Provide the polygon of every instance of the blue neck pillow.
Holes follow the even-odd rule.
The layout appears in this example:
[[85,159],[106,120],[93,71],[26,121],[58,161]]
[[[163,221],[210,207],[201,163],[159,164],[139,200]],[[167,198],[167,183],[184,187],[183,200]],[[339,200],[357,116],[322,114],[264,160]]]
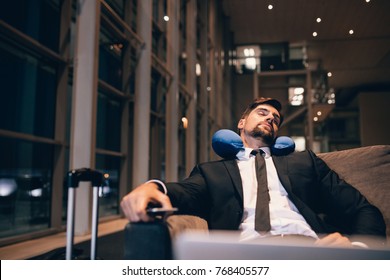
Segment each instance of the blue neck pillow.
[[[241,150],[244,150],[244,146],[241,138],[238,134],[231,130],[227,129],[221,129],[214,133],[212,140],[212,147],[216,154],[223,158],[229,159],[230,158],[235,158],[237,153]],[[277,137],[274,143],[271,147],[271,153],[278,156],[285,155],[289,154],[295,151],[295,142],[289,137],[285,136]]]

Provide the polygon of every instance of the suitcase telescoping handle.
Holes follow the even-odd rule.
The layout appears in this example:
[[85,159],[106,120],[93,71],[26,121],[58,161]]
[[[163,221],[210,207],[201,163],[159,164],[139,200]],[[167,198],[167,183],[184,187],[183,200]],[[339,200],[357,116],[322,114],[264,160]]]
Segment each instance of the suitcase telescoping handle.
[[66,255],[66,259],[69,260],[72,258],[73,242],[74,238],[75,202],[75,190],[79,185],[81,181],[91,182],[93,189],[93,206],[92,210],[91,243],[91,250],[90,254],[91,260],[96,259],[97,237],[98,215],[98,200],[99,188],[102,184],[103,180],[103,174],[97,171],[87,168],[82,168],[80,169],[76,169],[70,170],[67,174],[68,199],[67,218],[67,232]]

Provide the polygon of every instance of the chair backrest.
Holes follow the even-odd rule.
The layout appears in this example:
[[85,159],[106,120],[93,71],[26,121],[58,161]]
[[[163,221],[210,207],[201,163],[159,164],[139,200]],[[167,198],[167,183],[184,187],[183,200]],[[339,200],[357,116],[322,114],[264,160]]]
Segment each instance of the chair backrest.
[[318,154],[318,156],[324,160],[332,170],[339,174],[339,176],[347,182],[355,187],[374,205],[379,208],[383,215],[386,223],[388,241],[390,238],[390,145],[377,145],[340,151]]

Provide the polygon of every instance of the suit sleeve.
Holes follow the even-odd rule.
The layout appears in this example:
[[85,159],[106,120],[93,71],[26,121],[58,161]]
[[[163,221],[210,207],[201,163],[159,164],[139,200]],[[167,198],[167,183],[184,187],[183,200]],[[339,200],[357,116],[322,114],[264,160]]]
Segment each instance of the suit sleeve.
[[208,188],[204,177],[198,165],[197,164],[192,171],[189,177],[177,183],[166,183],[167,188],[169,197],[173,206],[179,208],[179,214],[183,214],[196,215],[207,219],[207,213],[209,213],[210,205],[210,201]]

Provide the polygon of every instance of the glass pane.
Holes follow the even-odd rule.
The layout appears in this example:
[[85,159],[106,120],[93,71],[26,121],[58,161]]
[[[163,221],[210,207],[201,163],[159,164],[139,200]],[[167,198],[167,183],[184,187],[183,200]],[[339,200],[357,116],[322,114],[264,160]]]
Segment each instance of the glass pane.
[[164,181],[165,177],[165,117],[166,101],[165,97],[166,91],[166,80],[162,77],[160,73],[152,69],[151,94],[151,110],[154,114],[151,114],[150,125],[150,137],[149,142],[150,150],[150,154],[149,163],[150,161],[149,177],[154,178],[160,178]]
[[121,121],[121,106],[120,101],[99,92],[98,97],[97,127],[97,133],[96,144],[98,148],[120,152]]
[[124,12],[124,8],[125,4],[124,5],[125,0],[106,0],[106,1],[111,8],[123,19]]
[[102,27],[102,30],[100,34],[99,62],[99,78],[117,89],[121,91],[122,89],[122,57],[123,53],[124,43],[118,39],[111,36],[109,32]]
[[35,143],[7,138],[0,138],[0,179],[0,238],[36,231],[49,228],[50,224],[50,205],[52,189],[52,171],[53,145]]
[[153,54],[157,55],[158,57],[159,51],[159,41],[163,34],[161,32],[157,27],[153,26],[152,37],[152,50]]
[[12,47],[0,41],[0,82],[2,90],[0,92],[1,101],[0,106],[0,129],[10,130],[50,138],[54,138],[54,132],[57,72],[55,67],[44,62],[44,61]]
[[0,18],[10,25],[36,40],[45,46],[57,52],[58,50],[60,18],[60,0],[13,0],[11,1],[1,1]]
[[137,0],[132,0],[131,13],[131,27],[134,32],[137,32]]
[[97,154],[96,157],[96,169],[104,174],[104,181],[103,185],[99,190],[99,217],[101,217],[119,214],[119,189],[120,167],[121,160],[119,157]]

